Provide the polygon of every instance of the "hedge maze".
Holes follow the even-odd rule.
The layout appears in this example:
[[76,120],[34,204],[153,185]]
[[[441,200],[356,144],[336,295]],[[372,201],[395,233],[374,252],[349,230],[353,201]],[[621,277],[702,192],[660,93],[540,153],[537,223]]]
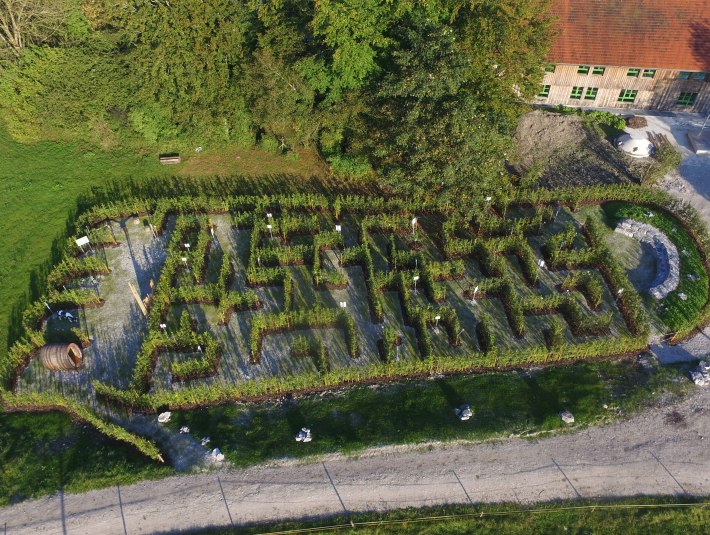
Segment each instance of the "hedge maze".
[[[52,396],[69,397],[79,402],[142,411],[184,407],[398,377],[503,368],[558,361],[636,353],[645,348],[649,334],[664,327],[632,282],[606,241],[611,229],[602,223],[602,212],[596,204],[581,211],[564,198],[492,200],[469,212],[440,209],[422,210],[406,201],[344,196],[333,199],[305,194],[292,196],[132,200],[94,207],[80,216],[79,228],[87,228],[92,249],[84,254],[69,240],[64,258],[49,275],[46,295],[27,308],[23,320],[25,336],[14,345],[2,368],[4,383],[19,403],[23,395],[52,404]],[[86,362],[101,362],[78,372],[49,373],[34,357],[41,344],[55,340],[77,341],[85,347]],[[81,321],[69,327],[56,318],[57,309],[74,310]],[[136,287],[148,313],[144,318],[126,284]],[[104,342],[105,333],[113,333],[113,345]]]

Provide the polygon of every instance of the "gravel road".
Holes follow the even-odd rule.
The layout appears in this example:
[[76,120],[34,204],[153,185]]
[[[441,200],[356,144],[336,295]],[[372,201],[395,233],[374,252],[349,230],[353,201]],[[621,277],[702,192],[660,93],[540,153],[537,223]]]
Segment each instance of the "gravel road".
[[77,495],[61,494],[0,509],[0,530],[5,524],[7,535],[46,533],[128,534],[178,531],[184,529],[331,514],[451,503],[518,502],[524,504],[548,500],[646,495],[710,495],[710,424],[710,389],[699,388],[677,405],[655,408],[619,423],[532,441],[515,439],[495,443],[434,445],[416,450],[395,447],[369,451],[357,458],[333,456],[304,463],[284,463],[241,470],[223,470],[199,475],[175,477],[123,487],[114,487]]

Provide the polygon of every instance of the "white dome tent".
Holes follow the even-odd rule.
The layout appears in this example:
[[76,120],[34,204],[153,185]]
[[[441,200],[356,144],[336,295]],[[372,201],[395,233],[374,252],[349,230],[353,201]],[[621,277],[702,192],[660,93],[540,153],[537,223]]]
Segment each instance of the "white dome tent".
[[653,152],[654,147],[651,141],[645,137],[635,137],[628,133],[624,133],[613,142],[617,149],[625,152],[631,156],[641,158],[650,156]]

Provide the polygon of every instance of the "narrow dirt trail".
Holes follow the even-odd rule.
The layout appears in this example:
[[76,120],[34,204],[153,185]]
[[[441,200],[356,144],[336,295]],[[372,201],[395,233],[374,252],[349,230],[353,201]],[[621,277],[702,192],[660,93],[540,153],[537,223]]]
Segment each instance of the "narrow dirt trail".
[[61,494],[0,509],[0,526],[6,525],[7,535],[45,533],[129,534],[177,531],[197,527],[238,525],[251,522],[449,503],[518,502],[524,504],[546,500],[654,495],[710,495],[710,458],[707,454],[710,437],[710,389],[697,389],[677,405],[654,408],[623,422],[532,441],[516,439],[484,444],[437,445],[417,450],[396,447],[368,451],[353,459],[335,456],[298,463],[292,462],[149,481],[126,487],[114,487],[77,495]]

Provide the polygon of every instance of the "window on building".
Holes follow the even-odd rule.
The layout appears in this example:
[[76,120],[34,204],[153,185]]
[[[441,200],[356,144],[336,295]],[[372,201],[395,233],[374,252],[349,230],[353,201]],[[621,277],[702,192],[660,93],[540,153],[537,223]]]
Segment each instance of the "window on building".
[[597,96],[598,90],[599,89],[594,87],[590,87],[586,89],[586,91],[584,97],[585,100],[595,100]]
[[540,92],[538,93],[537,97],[544,98],[548,97],[549,95],[550,90],[551,86],[549,85],[543,85]]
[[588,74],[590,70],[590,66],[588,65],[580,65],[579,64],[577,73],[580,74]]
[[640,73],[641,69],[637,68],[629,68],[627,72],[627,76],[630,77],[638,77]]
[[548,63],[547,65],[546,63],[544,70],[548,73],[554,73],[556,68],[555,64]]
[[681,92],[679,96],[677,101],[677,105],[682,106],[691,106],[695,103],[698,93],[685,92]]
[[628,102],[632,103],[634,102],[638,92],[637,90],[622,89],[620,93],[618,98],[618,102]]
[[696,72],[692,74],[692,79],[698,81],[705,81],[707,72]]
[[682,71],[678,74],[678,79],[685,80],[687,80],[691,78],[692,72]]
[[602,67],[595,66],[594,68],[593,66],[592,73],[593,75],[597,75],[599,76],[604,75],[605,69],[606,68]]
[[654,78],[655,76],[656,70],[654,69],[644,69],[642,75],[643,78]]
[[571,99],[581,99],[583,91],[583,87],[574,86],[572,89],[570,96]]

